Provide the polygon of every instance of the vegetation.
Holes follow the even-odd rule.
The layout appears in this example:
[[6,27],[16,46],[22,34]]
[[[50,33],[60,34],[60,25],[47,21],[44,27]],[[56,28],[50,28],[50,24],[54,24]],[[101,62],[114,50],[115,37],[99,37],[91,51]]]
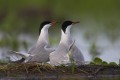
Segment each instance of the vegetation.
[[[115,76],[116,75],[120,76],[120,66],[117,64],[113,62],[108,63],[104,61],[101,60],[101,59],[97,57],[98,58],[96,58],[89,64],[88,64],[77,66],[74,64],[72,64],[68,66],[63,65],[59,66],[53,66],[47,63],[38,63],[34,62],[24,63],[15,64],[17,63],[12,64],[14,63],[9,63],[2,61],[0,63],[0,76],[2,77],[6,77],[11,78],[9,77],[13,78],[11,77],[15,78],[13,79],[17,78],[21,79],[20,75],[21,76],[25,78],[23,79],[29,79],[29,78],[31,79],[37,77],[38,79],[43,78],[43,79],[48,78],[49,78],[49,76],[52,78],[58,78],[60,77],[65,78],[65,76],[69,76],[68,80],[69,79],[74,78],[74,79],[79,77],[81,80],[81,76],[93,76],[90,78],[94,78],[98,76],[111,75]],[[76,76],[77,75],[79,76]]]
[[[28,0],[22,0],[18,1],[12,0],[13,1],[5,0],[0,0],[0,32],[2,32],[3,36],[12,37],[15,42],[17,41],[18,44],[13,44],[11,44],[15,46],[16,45],[16,49],[13,50],[17,50],[17,45],[19,45],[19,41],[17,39],[14,39],[20,34],[24,34],[37,35],[37,33],[36,33],[41,21],[46,20],[55,20],[59,22],[58,26],[59,25],[60,27],[61,22],[67,19],[80,20],[81,24],[81,28],[86,28],[85,35],[86,39],[88,40],[92,38],[98,36],[96,35],[102,32],[103,33],[113,41],[117,40],[118,37],[120,33],[119,32],[120,27],[118,26],[120,25],[119,21],[120,17],[119,18],[120,9],[119,11],[120,5],[117,3],[120,3],[120,1],[118,0],[105,0],[107,1],[101,0],[91,0],[93,1],[86,0],[88,1],[80,0],[71,0],[68,4],[68,0],[64,1],[65,0],[58,1],[52,0],[51,2],[43,0],[36,0],[32,1]],[[0,40],[0,44],[1,48],[3,46],[8,47],[7,43],[10,40],[4,37],[3,37],[4,41]],[[58,27],[54,29],[56,30],[51,31],[52,35],[55,34],[52,32],[58,31],[59,27]],[[12,46],[10,45],[10,47],[14,47]],[[15,34],[17,35],[12,35]]]
[[[25,35],[29,35],[33,38],[35,38],[35,36],[38,36],[38,30],[40,23],[44,20],[54,20],[58,21],[57,27],[53,27],[55,28],[50,30],[50,35],[52,35],[55,37],[50,37],[50,43],[54,44],[58,43],[59,40],[58,35],[60,36],[60,32],[59,34],[61,23],[65,20],[77,20],[81,22],[80,27],[78,28],[86,30],[85,31],[83,35],[84,35],[85,40],[93,42],[89,45],[91,45],[89,48],[89,52],[91,56],[93,61],[90,62],[90,64],[80,66],[76,66],[74,62],[74,61],[71,60],[72,65],[71,66],[67,66],[63,65],[54,67],[48,64],[43,64],[45,65],[33,63],[11,64],[10,65],[9,60],[4,59],[0,61],[0,77],[1,75],[10,76],[15,76],[18,74],[22,75],[22,73],[28,74],[32,74],[36,73],[43,74],[48,72],[52,74],[75,74],[88,75],[109,74],[116,74],[120,73],[120,58],[119,60],[119,64],[118,64],[114,62],[107,63],[109,62],[104,61],[97,57],[102,53],[99,51],[99,47],[96,43],[97,38],[100,34],[104,34],[112,43],[116,42],[119,38],[120,32],[120,15],[119,17],[120,11],[120,0],[58,0],[50,0],[52,1],[43,0],[0,0],[0,47],[1,51],[12,50],[19,51],[22,44],[22,48],[27,51],[29,46],[29,42],[25,40],[20,40],[19,38],[21,34]],[[15,74],[10,74],[13,73]]]
[[114,62],[106,63],[108,62],[104,61],[101,59],[97,57],[91,62],[89,63],[92,65],[102,65],[109,66],[109,65],[114,66],[118,66],[120,65]]

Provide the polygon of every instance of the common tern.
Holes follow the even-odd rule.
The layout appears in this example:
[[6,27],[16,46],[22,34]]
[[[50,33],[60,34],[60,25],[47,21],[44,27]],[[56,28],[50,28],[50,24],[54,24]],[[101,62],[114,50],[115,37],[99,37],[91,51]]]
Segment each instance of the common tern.
[[[48,31],[49,27],[54,25],[56,23],[54,22],[49,21],[45,21],[41,23],[39,30],[39,36],[37,42],[34,47],[32,47],[25,55],[24,53],[11,51],[12,54],[16,54],[22,56],[22,59],[20,61],[23,60],[25,62],[45,62],[49,61],[49,54],[55,50],[52,48],[50,48],[49,37]],[[14,61],[14,62],[18,62],[19,61]]]
[[72,26],[73,25],[79,22],[68,21],[64,21],[66,22],[63,22],[61,29],[61,38],[58,48],[54,51],[50,53],[50,64],[56,66],[63,64],[71,64],[71,60],[75,62],[77,64],[75,65],[80,65],[84,63],[84,58],[82,53],[81,52],[74,43],[76,41],[72,40],[72,38],[70,32],[70,30]]

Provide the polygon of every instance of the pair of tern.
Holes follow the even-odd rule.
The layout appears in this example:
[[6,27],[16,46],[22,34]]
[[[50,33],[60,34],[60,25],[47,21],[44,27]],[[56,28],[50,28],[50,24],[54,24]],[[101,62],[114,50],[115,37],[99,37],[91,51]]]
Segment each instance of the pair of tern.
[[17,61],[14,62],[41,62],[39,63],[47,62],[49,61],[51,65],[57,66],[63,64],[68,64],[72,62],[70,61],[74,61],[77,65],[80,65],[84,63],[84,58],[82,54],[79,49],[78,49],[74,43],[76,41],[72,40],[72,38],[70,32],[71,27],[75,24],[80,22],[66,21],[64,21],[61,28],[61,39],[57,49],[54,49],[50,47],[49,38],[49,36],[48,29],[56,23],[57,22],[45,21],[41,23],[39,30],[39,35],[36,45],[30,49],[26,55],[20,52],[10,51],[10,53],[16,54],[22,56],[22,59],[21,59]]

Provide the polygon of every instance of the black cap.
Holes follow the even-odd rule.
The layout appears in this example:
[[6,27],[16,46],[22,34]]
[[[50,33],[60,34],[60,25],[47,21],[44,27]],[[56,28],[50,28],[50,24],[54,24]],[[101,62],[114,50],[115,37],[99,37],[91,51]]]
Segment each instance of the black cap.
[[61,28],[62,28],[63,32],[65,33],[67,27],[73,23],[72,21],[64,21]]
[[39,31],[39,35],[40,33],[42,28],[47,24],[53,23],[50,21],[44,21],[40,24]]

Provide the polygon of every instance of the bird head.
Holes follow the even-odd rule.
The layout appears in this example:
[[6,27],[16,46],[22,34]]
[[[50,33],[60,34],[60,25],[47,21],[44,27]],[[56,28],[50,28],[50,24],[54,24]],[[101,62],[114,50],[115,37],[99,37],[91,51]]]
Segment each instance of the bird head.
[[80,22],[76,21],[78,22],[68,21],[64,21],[61,28],[62,28],[63,32],[66,33],[66,31],[70,31],[71,26]]
[[49,27],[54,25],[56,22],[54,21],[43,21],[40,26],[39,31],[39,35],[42,29],[49,29]]

